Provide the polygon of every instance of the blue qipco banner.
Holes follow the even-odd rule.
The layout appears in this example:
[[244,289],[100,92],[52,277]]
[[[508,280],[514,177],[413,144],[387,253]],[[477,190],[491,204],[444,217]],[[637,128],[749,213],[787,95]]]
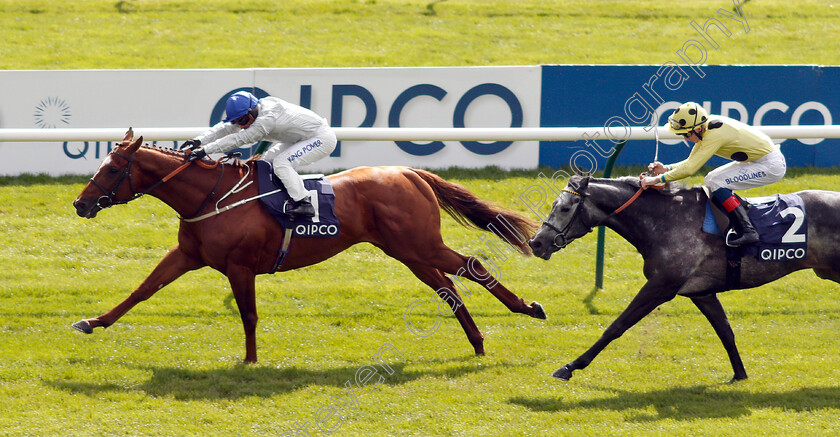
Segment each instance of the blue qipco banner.
[[[544,66],[542,73],[541,127],[604,127],[599,136],[572,142],[540,142],[539,164],[557,167],[570,164],[582,169],[589,167],[602,168],[629,126],[648,126],[655,117],[659,125],[665,125],[671,112],[685,101],[697,101],[711,114],[725,115],[752,125],[831,125],[840,108],[840,66],[733,66],[689,65],[670,62],[662,65],[648,66],[596,66],[592,65]],[[778,139],[789,166],[840,166],[840,139]],[[655,154],[655,140],[631,140],[617,158],[616,164],[645,165],[652,161]],[[682,140],[660,141],[659,160],[663,162],[675,162],[686,158],[691,149]],[[712,158],[711,166],[728,162],[721,158]]]

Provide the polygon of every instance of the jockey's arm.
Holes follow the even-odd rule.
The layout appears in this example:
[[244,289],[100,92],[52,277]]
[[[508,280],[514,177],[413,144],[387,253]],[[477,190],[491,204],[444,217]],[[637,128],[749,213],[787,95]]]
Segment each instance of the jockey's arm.
[[240,147],[255,143],[264,139],[268,133],[263,123],[258,119],[252,123],[250,127],[244,129],[232,123],[221,123],[215,126],[202,135],[198,137],[202,144],[206,144],[203,148],[207,154],[218,153],[225,153]]
[[693,175],[712,157],[717,149],[714,147],[705,147],[701,144],[695,145],[687,159],[677,163],[668,166],[672,168],[660,176],[661,181],[668,182],[679,180]]
[[653,175],[660,175],[668,171],[673,168],[674,164],[667,165],[657,161],[648,165],[648,171]]
[[233,133],[239,129],[237,125],[227,122],[220,122],[210,128],[194,139],[199,140],[202,145],[207,145],[220,138],[224,137]]

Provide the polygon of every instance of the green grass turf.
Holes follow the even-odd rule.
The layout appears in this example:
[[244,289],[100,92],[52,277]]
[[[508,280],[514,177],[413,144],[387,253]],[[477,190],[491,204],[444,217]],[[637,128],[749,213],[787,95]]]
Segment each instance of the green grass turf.
[[701,25],[716,17],[729,33],[713,28],[709,31],[719,48],[708,49],[707,64],[838,64],[840,53],[830,41],[836,40],[840,6],[822,0],[740,0],[747,25],[721,15],[719,8],[733,15],[734,1],[698,0],[687,2],[609,0],[579,1],[557,0],[518,0],[514,1],[460,0],[411,1],[393,0],[344,0],[322,1],[298,0],[195,0],[191,1],[155,0],[96,1],[92,0],[0,0],[0,27],[4,30],[0,47],[0,69],[181,68],[322,67],[494,65],[528,65],[566,63],[599,63],[660,64],[670,61],[683,63],[676,53],[688,40],[704,40],[691,26],[691,20]]
[[[86,336],[69,328],[72,321],[101,314],[127,296],[174,243],[178,220],[169,208],[152,197],[101,212],[93,221],[76,217],[70,204],[84,183],[25,177],[0,180],[0,228],[5,240],[0,252],[0,389],[4,403],[0,424],[4,435],[281,435],[308,422],[310,435],[328,435],[315,425],[319,418],[338,435],[626,435],[829,435],[836,430],[840,395],[836,332],[840,327],[837,285],[803,271],[758,289],[725,293],[720,297],[729,314],[750,379],[734,385],[725,384],[733,372],[711,327],[687,299],[679,298],[662,306],[614,343],[568,383],[555,380],[548,374],[584,351],[627,304],[643,282],[638,253],[618,236],[608,231],[605,290],[593,290],[594,233],[572,244],[550,260],[493,254],[477,231],[464,229],[445,216],[443,233],[448,245],[465,254],[487,256],[499,269],[498,279],[520,296],[542,302],[550,318],[544,321],[511,314],[487,292],[473,285],[464,300],[486,338],[487,356],[476,358],[456,320],[444,317],[434,334],[419,338],[408,329],[403,316],[410,304],[433,294],[402,265],[365,243],[320,264],[289,273],[257,277],[259,364],[243,366],[244,344],[241,323],[225,277],[208,269],[189,273],[135,308],[113,326]],[[440,173],[484,198],[516,208],[518,195],[534,182],[535,175],[452,169]],[[751,196],[816,187],[840,190],[837,171],[792,170],[787,179]],[[363,391],[354,381],[357,370],[375,364],[383,383]],[[430,329],[438,316],[428,304],[413,312],[419,329]],[[374,355],[389,345],[402,354],[382,353],[394,374],[385,373]],[[638,169],[619,169],[615,174],[634,174]]]

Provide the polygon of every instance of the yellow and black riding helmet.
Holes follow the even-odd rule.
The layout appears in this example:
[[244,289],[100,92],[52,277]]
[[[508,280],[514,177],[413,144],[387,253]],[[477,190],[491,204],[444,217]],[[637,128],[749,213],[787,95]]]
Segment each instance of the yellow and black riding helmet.
[[672,133],[679,134],[684,134],[689,132],[697,127],[707,123],[709,119],[708,114],[702,106],[695,102],[688,102],[683,104],[670,115],[668,119],[669,123],[669,129]]

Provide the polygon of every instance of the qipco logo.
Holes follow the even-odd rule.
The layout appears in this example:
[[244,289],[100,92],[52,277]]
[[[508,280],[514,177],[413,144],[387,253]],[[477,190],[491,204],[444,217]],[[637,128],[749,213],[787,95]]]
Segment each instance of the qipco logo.
[[[510,111],[511,119],[510,127],[523,127],[523,111],[520,103],[515,94],[509,89],[501,85],[493,83],[484,83],[471,88],[458,101],[453,112],[453,127],[458,128],[466,127],[465,121],[467,109],[473,101],[483,96],[490,95],[499,98],[506,104]],[[391,129],[400,127],[399,121],[402,110],[413,98],[421,96],[429,96],[441,102],[448,92],[437,86],[429,84],[421,84],[410,87],[400,94],[394,102],[389,113],[388,122]],[[426,144],[419,144],[409,141],[395,141],[396,145],[405,152],[417,156],[424,156],[436,153],[443,149],[446,145],[441,141],[436,141]],[[501,152],[511,145],[514,141],[498,141],[490,143],[484,143],[476,141],[461,141],[460,143],[468,150],[479,155],[491,155]]]

